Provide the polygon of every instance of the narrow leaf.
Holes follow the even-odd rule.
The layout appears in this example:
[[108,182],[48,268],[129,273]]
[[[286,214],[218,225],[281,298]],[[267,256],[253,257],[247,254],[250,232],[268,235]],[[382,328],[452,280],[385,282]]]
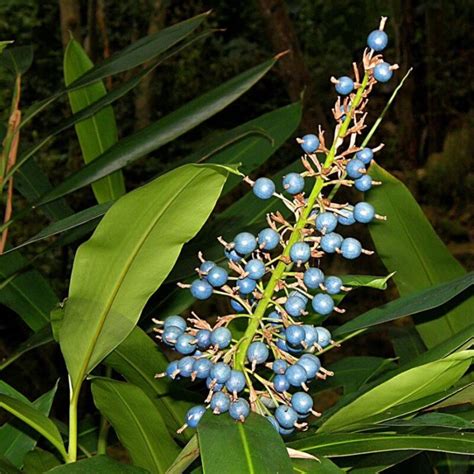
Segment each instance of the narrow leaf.
[[195,434],[181,451],[170,467],[168,469],[165,474],[182,474],[199,456],[199,444],[197,435]]
[[104,455],[98,455],[80,461],[59,466],[52,469],[47,472],[55,474],[59,473],[60,474],[64,473],[69,474],[146,474],[150,471],[138,467],[120,463],[117,461]]

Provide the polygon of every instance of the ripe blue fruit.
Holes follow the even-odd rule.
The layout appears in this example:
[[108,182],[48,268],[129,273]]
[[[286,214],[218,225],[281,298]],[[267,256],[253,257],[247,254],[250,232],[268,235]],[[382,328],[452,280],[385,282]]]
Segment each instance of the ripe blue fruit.
[[169,326],[164,329],[164,330],[162,334],[162,340],[166,345],[173,346],[176,344],[178,338],[183,334],[183,330],[180,328],[176,326]]
[[186,329],[187,325],[185,319],[178,315],[173,315],[166,318],[163,325],[164,329],[165,329],[170,326],[174,326],[179,328],[184,332]]
[[248,274],[248,277],[254,280],[258,280],[262,278],[264,276],[265,272],[265,267],[264,263],[260,260],[256,259],[251,259],[245,266],[245,272],[249,273]]
[[[340,210],[340,214],[338,217],[338,222],[343,225],[347,226],[352,225],[356,222],[353,215],[353,208],[352,206],[348,206],[348,208],[342,209]],[[361,179],[365,178],[368,175],[364,175]]]
[[233,299],[231,299],[230,302],[232,309],[238,313],[244,312],[245,310],[245,308],[237,301]]
[[311,267],[304,272],[303,281],[306,286],[311,289],[317,289],[324,280],[324,274],[321,270],[317,268]]
[[372,149],[366,147],[356,153],[356,158],[363,162],[365,166],[366,165],[370,164],[370,163],[373,158],[373,153]]
[[231,370],[230,366],[223,362],[217,362],[211,369],[210,374],[210,378],[221,384],[225,384],[231,375]]
[[[225,385],[221,383],[217,383],[209,376],[206,380],[206,385],[208,389],[213,390],[211,391],[213,392],[217,392],[221,391],[224,386]],[[211,388],[212,385],[212,389]]]
[[270,228],[266,228],[258,233],[257,239],[259,244],[263,250],[268,251],[275,249],[278,245],[280,241],[280,237],[278,233],[274,230]]
[[199,349],[206,350],[211,344],[211,331],[206,329],[200,329],[196,334],[197,345]]
[[211,397],[210,407],[214,414],[218,414],[225,413],[229,409],[231,402],[230,397],[226,394],[222,392],[217,392]]
[[288,380],[285,376],[284,374],[277,374],[272,380],[274,387],[277,392],[282,393],[288,391],[290,388],[290,384]]
[[237,400],[232,402],[229,408],[229,413],[232,418],[236,420],[243,421],[246,419],[249,414],[250,410],[249,404],[246,400],[242,398],[238,398]]
[[291,401],[291,406],[298,414],[302,415],[306,415],[312,410],[313,406],[313,400],[307,393],[303,392],[297,392],[292,395]]
[[353,158],[347,163],[346,167],[346,171],[349,177],[350,177],[354,179],[360,178],[365,172],[365,166],[363,162],[357,158]]
[[281,325],[282,323],[282,318],[281,314],[275,311],[272,311],[268,316],[269,323],[275,326],[276,325]]
[[216,265],[213,261],[206,261],[202,262],[199,268],[199,270],[203,273],[207,274],[207,273],[210,269]]
[[318,230],[324,234],[330,232],[334,231],[337,225],[337,218],[330,212],[324,212],[319,214],[315,222],[317,230]]
[[316,329],[318,333],[318,344],[322,347],[324,348],[328,346],[331,342],[332,337],[330,331],[323,327],[317,327]]
[[320,143],[319,140],[316,135],[312,134],[308,134],[302,137],[303,143],[302,141],[301,146],[304,152],[310,154],[315,152],[318,148]]
[[277,432],[279,432],[280,427],[278,423],[274,417],[270,415],[266,415],[266,418]]
[[214,287],[220,287],[224,285],[227,281],[228,279],[228,272],[223,268],[219,266],[213,266],[209,271],[207,275],[207,281]]
[[298,419],[298,416],[294,409],[286,405],[280,405],[275,411],[275,417],[278,422],[283,428],[288,429],[293,428]]
[[356,239],[352,238],[345,238],[342,243],[341,248],[341,253],[343,257],[350,260],[355,259],[359,257],[362,251],[362,247],[360,242]]
[[353,91],[354,87],[354,83],[352,79],[347,76],[343,76],[339,77],[335,86],[336,90],[339,94],[344,96],[349,94]]
[[234,248],[237,253],[242,255],[246,255],[252,252],[256,249],[257,244],[256,239],[251,233],[247,232],[241,232],[235,236],[233,241],[235,246]]
[[234,249],[230,250],[225,250],[224,253],[227,259],[233,262],[239,262],[243,257],[237,253]]
[[301,365],[295,364],[287,368],[285,375],[290,385],[297,387],[301,387],[300,386],[307,381],[307,373]]
[[372,185],[373,181],[370,175],[367,174],[355,180],[354,181],[354,185],[356,189],[362,192],[365,192],[372,188]]
[[239,279],[236,284],[239,290],[242,295],[247,295],[251,293],[255,290],[256,286],[256,281],[253,279],[249,277],[244,277],[246,278]]
[[374,78],[379,82],[383,83],[388,82],[391,78],[393,74],[393,72],[390,68],[390,64],[387,63],[387,62],[383,62],[376,65],[373,71]]
[[265,177],[261,177],[256,180],[253,186],[253,193],[260,199],[265,200],[271,198],[275,190],[275,185],[271,179]]
[[388,35],[383,31],[378,29],[373,31],[368,35],[367,42],[368,47],[372,49],[377,52],[382,51],[387,46],[388,42]]
[[225,383],[227,390],[232,393],[238,393],[245,389],[246,384],[245,375],[241,372],[236,370],[232,370],[229,378]]
[[277,359],[273,362],[272,367],[272,369],[275,374],[283,375],[288,367],[288,363],[285,360],[281,359]]
[[220,327],[213,330],[210,337],[211,343],[214,346],[220,349],[223,349],[229,346],[232,338],[232,333],[228,328],[224,327]]
[[291,246],[290,251],[290,257],[293,262],[299,264],[304,263],[308,261],[311,255],[311,248],[307,243],[303,242],[296,242]]
[[269,355],[269,351],[267,346],[263,342],[255,341],[250,344],[247,350],[247,356],[248,360],[252,363],[254,362],[258,364],[264,363],[268,359]]
[[288,314],[293,317],[297,317],[301,316],[304,311],[306,307],[306,303],[303,298],[295,295],[289,297],[286,302],[284,306],[285,309]]
[[306,335],[303,326],[291,325],[287,327],[285,331],[285,335],[287,343],[296,346],[302,345],[301,344],[305,338]]
[[320,245],[323,251],[327,253],[334,253],[338,249],[339,249],[342,243],[343,239],[341,235],[334,232],[323,235],[321,239]]
[[374,207],[370,204],[366,202],[358,202],[354,207],[354,216],[355,220],[361,223],[368,223],[372,221],[375,216],[375,211]]
[[308,380],[314,379],[316,376],[321,366],[319,359],[315,356],[311,354],[303,354],[300,359],[295,364],[302,366],[306,372]]
[[199,406],[195,406],[188,410],[188,411],[185,418],[186,424],[191,428],[196,428],[200,421],[206,410],[205,406],[200,405]]
[[332,298],[328,295],[322,293],[315,295],[312,301],[312,307],[315,312],[321,315],[329,315],[333,311],[334,307],[334,302]]
[[[342,280],[338,277],[334,276],[328,276],[330,277],[326,277],[324,284],[326,288],[327,293],[333,295],[338,294],[341,290],[342,284],[343,284]],[[344,244],[344,240],[342,245],[343,246]]]
[[211,285],[206,281],[197,279],[192,282],[190,290],[193,297],[199,300],[203,300],[208,299],[212,295],[213,289]]
[[318,337],[317,333],[315,329],[312,325],[305,325],[303,326],[305,333],[305,337],[303,341],[303,347],[305,347],[309,349],[312,348],[315,343],[317,343]]
[[205,379],[209,377],[211,368],[212,368],[213,364],[209,359],[203,358],[201,358],[194,361],[193,366],[192,372],[195,373],[196,377],[199,379]]
[[283,177],[283,186],[285,190],[289,193],[293,195],[298,194],[302,192],[304,188],[304,178],[300,174],[293,172]]
[[176,360],[169,363],[166,369],[166,374],[169,378],[174,379],[176,378],[179,372],[178,367],[178,361]]
[[187,356],[179,360],[178,365],[178,369],[180,373],[180,375],[184,377],[188,377],[192,375],[194,364],[196,361],[195,357]]
[[192,336],[188,334],[181,334],[178,338],[175,344],[175,350],[184,355],[188,355],[193,353],[196,349],[196,345],[194,342],[195,338]]

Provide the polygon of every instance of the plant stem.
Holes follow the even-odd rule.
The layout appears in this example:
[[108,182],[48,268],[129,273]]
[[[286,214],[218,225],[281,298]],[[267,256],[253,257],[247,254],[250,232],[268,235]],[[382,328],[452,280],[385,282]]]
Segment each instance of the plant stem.
[[68,463],[76,462],[77,456],[78,428],[78,424],[77,422],[78,418],[77,414],[78,408],[78,402],[81,385],[80,384],[73,389],[70,380],[70,389],[71,397],[70,395],[69,414],[69,434],[68,457]]
[[[286,246],[274,271],[256,308],[253,316],[248,325],[235,359],[235,365],[237,369],[243,371],[248,347],[252,341],[261,321],[264,316],[268,306],[271,301],[277,285],[284,273],[291,270],[292,264],[285,264],[284,261],[289,255],[292,245],[300,240],[301,236],[301,231],[306,224],[307,220],[316,200],[319,196],[324,184],[324,180],[320,177],[318,177],[310,195],[295,226],[289,238]],[[332,164],[335,158],[338,140],[345,135],[352,120],[353,111],[357,109],[369,80],[369,77],[366,71],[361,85],[358,90],[351,107],[351,112],[347,116],[334,138],[333,143],[324,163],[323,169],[329,168]]]

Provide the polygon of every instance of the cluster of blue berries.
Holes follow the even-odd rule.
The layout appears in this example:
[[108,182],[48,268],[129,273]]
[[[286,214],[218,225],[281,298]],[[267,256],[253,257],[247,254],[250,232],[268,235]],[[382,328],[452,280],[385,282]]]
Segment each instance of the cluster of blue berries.
[[[309,393],[309,384],[317,379],[323,380],[333,374],[323,367],[318,355],[335,345],[330,332],[321,324],[334,312],[344,313],[336,304],[351,287],[344,286],[342,277],[324,274],[320,267],[321,259],[330,254],[338,254],[345,259],[354,260],[363,254],[372,255],[372,251],[364,249],[360,241],[350,236],[343,236],[338,230],[357,223],[366,224],[385,217],[377,215],[373,205],[363,201],[353,204],[337,204],[322,194],[328,188],[333,194],[340,185],[351,186],[364,193],[376,184],[367,172],[375,152],[382,148],[359,147],[354,143],[364,126],[366,99],[376,82],[387,82],[396,66],[389,66],[378,53],[386,47],[389,38],[383,30],[385,22],[383,17],[379,29],[370,33],[363,59],[364,79],[360,82],[358,70],[354,66],[355,82],[346,75],[334,80],[337,93],[345,97],[342,104],[339,96],[333,112],[337,123],[334,141],[330,149],[326,148],[322,130],[317,134],[308,134],[297,140],[303,151],[302,162],[306,171],[300,173],[292,172],[283,177],[280,191],[273,180],[263,177],[253,180],[245,178],[257,198],[264,200],[280,198],[295,218],[289,221],[279,212],[267,214],[267,226],[255,234],[240,231],[230,242],[218,237],[224,248],[222,263],[207,260],[199,253],[198,278],[188,284],[178,284],[188,289],[196,300],[206,300],[213,295],[223,295],[229,298],[229,313],[210,322],[193,313],[187,320],[177,315],[170,316],[163,321],[155,320],[157,336],[165,345],[179,353],[182,357],[169,363],[165,372],[156,376],[166,376],[174,380],[187,378],[200,383],[207,394],[204,404],[189,409],[183,428],[196,427],[207,409],[218,415],[226,412],[237,421],[243,422],[252,411],[266,417],[280,434],[289,435],[296,429],[307,429],[307,416],[320,416],[313,408],[313,400]],[[246,318],[248,323],[245,335],[238,333],[233,324],[237,318]],[[310,194],[305,192],[310,179],[314,187]],[[345,142],[349,142],[344,152],[339,149]]]

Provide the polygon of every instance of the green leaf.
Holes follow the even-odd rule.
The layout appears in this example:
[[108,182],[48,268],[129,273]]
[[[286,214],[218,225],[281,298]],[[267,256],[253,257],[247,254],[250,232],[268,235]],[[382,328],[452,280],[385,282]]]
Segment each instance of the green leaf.
[[179,451],[177,446],[167,431],[163,420],[150,399],[140,388],[128,383],[102,378],[93,378],[92,383],[92,392],[95,405],[112,425],[120,440],[129,453],[134,465],[144,468],[153,473],[164,473],[172,463]]
[[2,55],[0,58],[0,63],[6,67],[12,72],[16,75],[21,75],[25,73],[30,67],[32,63],[33,59],[33,47],[30,45],[26,46],[18,46],[9,48],[3,51]]
[[146,474],[148,471],[139,467],[129,465],[120,463],[117,461],[104,455],[99,455],[76,462],[63,465],[54,468],[48,472],[56,474],[57,473],[78,474]]
[[181,451],[170,467],[168,469],[165,474],[182,474],[199,456],[199,444],[197,435],[195,434]]
[[[370,168],[370,173],[373,178],[384,183],[367,194],[367,199],[375,208],[379,214],[387,215],[388,221],[381,223],[373,223],[368,227],[376,247],[378,254],[389,271],[396,271],[394,279],[401,296],[404,297],[425,289],[463,276],[465,272],[461,266],[451,255],[448,250],[436,234],[417,203],[405,185],[374,162]],[[417,329],[427,347],[433,347],[466,327],[471,322],[464,315],[474,313],[474,300],[470,299],[450,310],[448,314],[432,319],[423,318],[417,319]]]
[[[118,135],[114,112],[111,106],[107,106],[89,118],[76,123],[75,127],[85,163],[89,163],[103,153],[118,141]],[[72,38],[66,48],[64,56],[64,74],[66,87],[82,76],[89,70],[93,68],[93,64],[80,44]],[[101,203],[116,199],[125,194],[124,178],[121,172],[117,171],[92,184],[93,191],[97,201]],[[73,113],[79,112],[106,95],[107,91],[101,80],[82,88],[68,93],[70,105]]]
[[48,440],[60,453],[66,461],[67,455],[59,431],[55,424],[40,411],[25,402],[3,394],[0,394],[0,408],[4,409],[28,425]]
[[46,472],[55,467],[60,465],[60,464],[56,457],[51,453],[47,451],[43,450],[39,448],[35,448],[34,450],[30,452],[25,456],[23,473],[24,472],[27,474],[41,474]]
[[45,194],[36,205],[42,205],[72,192],[96,181],[122,168],[135,160],[144,156],[188,131],[223,109],[247,91],[267,73],[275,63],[275,59],[271,59],[237,76],[214,89],[194,99],[170,114],[145,128],[121,140],[100,156],[66,179],[51,192]]
[[156,291],[175,263],[183,244],[194,236],[211,213],[227,176],[227,170],[221,167],[202,165],[185,165],[122,197],[107,213],[89,240],[80,246],[76,254],[71,279],[69,297],[65,305],[65,316],[60,332],[60,345],[70,374],[73,387],[80,385],[86,375],[129,335],[136,323],[149,297]]
[[[338,336],[355,331],[360,329],[369,327],[403,317],[420,313],[440,306],[448,302],[474,284],[474,272],[471,273],[455,279],[395,300],[387,304],[373,309],[359,316],[336,329],[333,336]],[[463,318],[467,320],[470,318]]]
[[339,464],[344,468],[346,466],[350,467],[350,474],[377,474],[387,469],[400,463],[417,455],[420,451],[393,451],[391,452],[381,452],[358,456],[350,456],[338,459]]
[[170,430],[174,432],[182,425],[187,411],[192,405],[194,391],[188,394],[175,383],[167,378],[155,378],[156,373],[164,372],[169,362],[153,341],[142,329],[135,327],[128,337],[104,360],[105,364],[119,373],[129,382],[141,388],[155,403]]
[[318,460],[292,459],[293,468],[294,474],[342,474],[345,472],[329,459],[325,457],[319,457]]
[[5,48],[10,44],[14,43],[14,41],[12,40],[7,40],[5,41],[0,41],[0,53],[2,53]]
[[386,276],[357,275],[340,275],[344,285],[351,287],[367,287],[382,290],[386,290],[388,280],[393,277],[394,273],[392,273]]
[[205,474],[216,474],[224,472],[228,474],[254,473],[263,474],[267,473],[272,474],[277,472],[283,474],[292,473],[291,462],[281,438],[268,421],[262,417],[253,413],[246,419],[245,423],[240,423],[225,415],[217,416],[207,412],[198,425],[198,434],[202,465]]
[[11,463],[4,459],[0,458],[0,472],[3,474],[17,474],[22,472],[13,466]]
[[[34,448],[37,442],[38,437],[35,432],[29,433],[24,430],[24,426],[17,426],[16,424],[8,423],[0,427],[0,455],[12,463],[16,467],[21,468],[23,464],[23,460],[26,454]],[[57,383],[53,389],[44,394],[32,403],[17,392],[8,394],[14,398],[28,405],[37,410],[44,415],[48,417],[57,388]]]
[[402,327],[389,327],[389,336],[396,354],[399,359],[399,362],[402,366],[411,360],[427,351],[426,347],[415,328],[411,326],[406,326]]
[[290,447],[318,456],[324,456],[335,457],[369,453],[408,450],[421,450],[445,452],[463,454],[472,454],[474,450],[474,435],[470,433],[456,433],[429,435],[372,434],[362,434],[356,433],[342,434],[316,435],[300,440],[288,443]]
[[382,425],[396,427],[430,427],[445,428],[459,430],[470,430],[474,429],[474,425],[472,421],[468,421],[455,415],[447,413],[437,413],[433,412],[415,417],[407,420],[392,420],[382,424]]
[[474,351],[463,351],[449,356],[443,359],[410,369],[396,376],[364,393],[355,400],[341,408],[321,425],[318,431],[323,432],[345,431],[364,424],[364,420],[383,412],[395,406],[422,398],[449,388],[461,377],[471,364],[471,360],[474,355]]

